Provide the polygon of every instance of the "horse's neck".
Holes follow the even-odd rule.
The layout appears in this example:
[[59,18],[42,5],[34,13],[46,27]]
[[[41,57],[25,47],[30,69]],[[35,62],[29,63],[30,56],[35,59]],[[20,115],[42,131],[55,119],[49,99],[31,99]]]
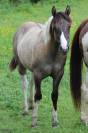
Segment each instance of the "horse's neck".
[[52,55],[50,56],[54,55],[55,56],[57,50],[55,45],[54,38],[51,37],[50,31],[50,27],[53,17],[52,15],[44,25],[42,30],[43,36],[44,44],[47,48],[47,54]]
[[50,32],[50,28],[51,22],[53,18],[52,15],[44,25],[43,28],[43,33],[45,44],[47,44],[50,40],[51,39]]

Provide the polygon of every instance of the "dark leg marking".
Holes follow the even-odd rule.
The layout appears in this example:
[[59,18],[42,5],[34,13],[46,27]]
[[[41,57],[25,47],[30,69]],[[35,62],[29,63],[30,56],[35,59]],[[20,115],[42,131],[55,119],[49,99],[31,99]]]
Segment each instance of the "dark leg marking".
[[64,70],[60,71],[58,75],[54,76],[53,81],[53,90],[51,96],[53,104],[53,108],[52,117],[52,126],[55,127],[58,125],[57,112],[57,108],[58,94],[58,87],[63,75],[64,71],[62,71]]

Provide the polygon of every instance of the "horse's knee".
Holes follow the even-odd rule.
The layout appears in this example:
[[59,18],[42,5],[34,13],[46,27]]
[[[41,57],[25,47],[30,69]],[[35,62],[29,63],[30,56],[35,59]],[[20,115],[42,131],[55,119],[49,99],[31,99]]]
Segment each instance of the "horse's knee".
[[38,92],[35,94],[35,102],[38,101],[40,101],[42,98],[42,94]]

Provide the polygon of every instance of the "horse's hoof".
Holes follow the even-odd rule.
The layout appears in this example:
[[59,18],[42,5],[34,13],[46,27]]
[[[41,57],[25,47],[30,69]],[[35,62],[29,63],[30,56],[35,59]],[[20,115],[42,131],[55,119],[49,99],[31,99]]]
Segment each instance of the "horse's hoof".
[[30,107],[27,109],[32,110],[35,108],[33,106],[28,106]]
[[23,117],[24,116],[28,115],[28,113],[29,112],[25,111],[23,112],[22,113]]
[[82,121],[87,128],[88,126],[88,121]]
[[88,118],[81,118],[81,122],[84,123],[88,128]]
[[27,109],[32,110],[33,110],[34,106],[33,105],[33,101],[29,100],[29,108]]
[[58,127],[59,123],[57,122],[53,122],[52,125],[52,127]]
[[36,128],[37,127],[37,123],[33,124],[35,123],[31,124],[32,129],[33,128]]

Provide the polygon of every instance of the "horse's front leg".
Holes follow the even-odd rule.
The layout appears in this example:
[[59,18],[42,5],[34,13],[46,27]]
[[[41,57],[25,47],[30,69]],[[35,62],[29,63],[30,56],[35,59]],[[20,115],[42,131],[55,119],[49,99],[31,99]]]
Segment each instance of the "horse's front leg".
[[54,127],[58,126],[58,122],[57,113],[57,108],[58,94],[58,87],[64,72],[63,70],[61,71],[60,71],[58,75],[54,75],[53,80],[53,90],[51,96],[53,105],[52,114],[52,126]]
[[41,78],[37,75],[39,74],[35,75],[34,76],[35,90],[34,103],[34,105],[32,117],[32,127],[36,127],[37,125],[38,109],[39,102],[42,98],[41,89]]

